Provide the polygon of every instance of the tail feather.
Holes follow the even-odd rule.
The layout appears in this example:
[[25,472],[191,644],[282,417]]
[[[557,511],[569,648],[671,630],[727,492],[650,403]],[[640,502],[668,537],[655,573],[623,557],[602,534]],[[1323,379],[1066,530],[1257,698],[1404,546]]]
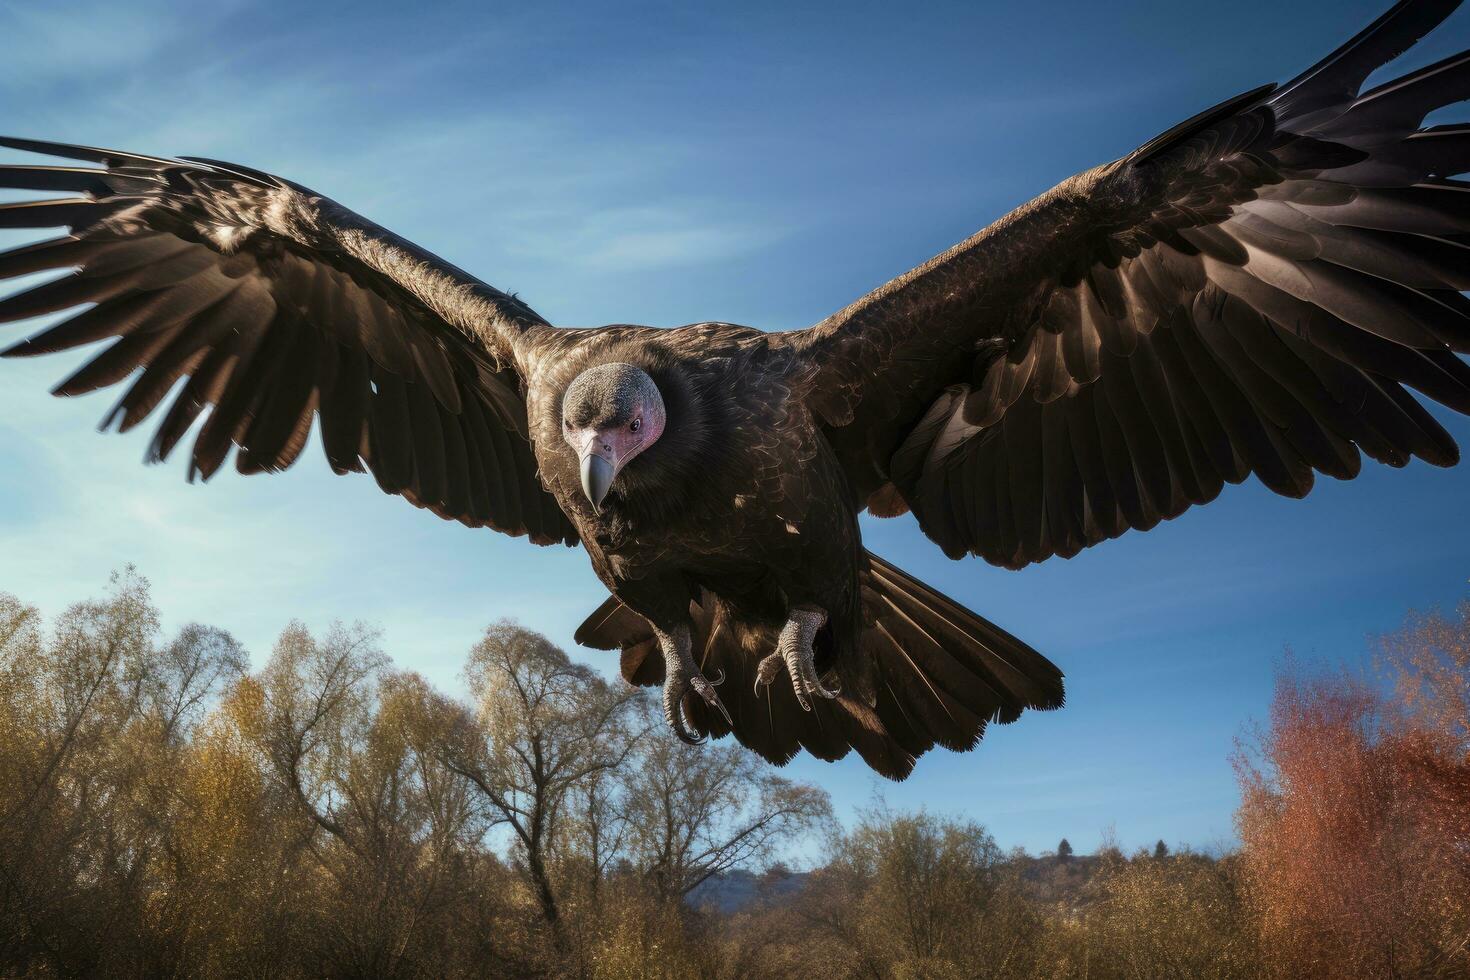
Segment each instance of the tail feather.
[[913,618],[970,672],[984,680],[999,693],[1004,703],[1001,721],[1014,721],[1023,708],[1048,709],[1061,707],[1064,702],[1063,675],[1055,665],[1022,641],[877,556],[868,553],[872,569],[870,579],[881,587],[880,595]]
[[[862,670],[833,665],[844,678],[866,676],[866,683],[849,686],[836,700],[814,699],[812,712],[802,710],[788,681],[779,681],[759,696],[752,691],[756,663],[775,648],[778,626],[737,621],[724,604],[708,592],[690,604],[696,659],[708,677],[722,672],[727,680],[719,692],[734,722],[733,727],[695,698],[685,702],[693,727],[716,738],[733,733],[740,742],[776,764],[786,764],[801,748],[824,760],[840,759],[854,748],[871,768],[891,779],[904,779],[922,754],[937,744],[962,752],[976,746],[989,722],[1012,723],[1025,708],[1052,709],[1064,704],[1063,674],[1050,661],[1010,634],[880,558],[869,553],[869,567],[861,576],[865,622],[857,650]],[[611,597],[576,631],[577,643],[597,649],[621,649],[621,672],[628,683],[657,686],[664,678],[664,660],[647,622]]]

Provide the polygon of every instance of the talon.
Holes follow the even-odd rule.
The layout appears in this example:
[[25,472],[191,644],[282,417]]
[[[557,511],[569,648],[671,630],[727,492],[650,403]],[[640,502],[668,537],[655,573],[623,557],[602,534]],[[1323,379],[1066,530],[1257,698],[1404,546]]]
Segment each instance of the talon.
[[784,663],[792,684],[793,691],[802,710],[808,712],[812,710],[806,695],[808,691],[801,660],[802,654],[799,649],[791,650],[788,645],[783,643],[783,655]]
[[713,707],[717,709],[724,719],[728,727],[734,728],[733,719],[720,699],[716,696],[711,703]]
[[754,693],[758,698],[761,694],[763,688],[768,688],[785,665],[782,654],[778,652],[769,655],[762,659],[758,665],[755,678]]
[[806,673],[803,678],[807,693],[817,695],[829,699],[834,699],[840,695],[840,683],[830,688],[825,686],[813,668]]
[[[699,745],[707,741],[707,737],[690,732],[683,704],[685,696],[692,691],[724,713],[724,708],[707,681],[701,676],[690,677],[678,669],[671,669],[664,688],[664,713],[666,722],[679,740],[689,745]],[[707,690],[701,689],[702,684]]]
[[676,715],[676,719],[671,723],[675,736],[686,745],[696,746],[704,744],[707,740],[706,736],[693,734],[688,731],[682,718]]
[[831,700],[840,695],[840,684],[829,688],[823,684],[815,669],[813,645],[817,632],[826,620],[826,614],[820,610],[808,608],[798,608],[791,611],[788,621],[780,633],[777,652],[764,658],[758,666],[756,681],[757,689],[772,682],[783,665],[791,679],[793,691],[801,708],[805,711],[813,710],[807,696],[814,695]]
[[732,718],[715,691],[715,686],[723,682],[725,678],[724,671],[718,671],[717,679],[711,681],[702,674],[691,656],[688,627],[679,627],[672,634],[656,633],[665,656],[666,674],[663,692],[663,709],[666,723],[678,739],[688,745],[699,745],[708,740],[706,736],[693,734],[689,729],[689,720],[684,709],[684,697],[692,691],[705,701],[708,706],[721,714],[730,728],[734,727]]
[[729,725],[733,728],[733,721],[714,688],[718,684],[722,682],[724,678],[723,672],[720,672],[720,680],[711,681],[698,674],[689,680],[694,690],[705,702],[709,706],[719,711]]

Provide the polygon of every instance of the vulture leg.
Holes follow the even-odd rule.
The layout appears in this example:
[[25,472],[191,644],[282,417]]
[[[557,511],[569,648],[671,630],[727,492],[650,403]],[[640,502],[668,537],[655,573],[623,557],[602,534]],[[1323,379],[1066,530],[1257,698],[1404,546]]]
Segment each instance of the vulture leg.
[[772,683],[784,667],[791,679],[798,702],[804,710],[811,711],[808,695],[836,698],[841,690],[824,686],[815,669],[813,644],[819,629],[826,623],[826,612],[816,607],[796,607],[790,611],[787,622],[780,632],[777,651],[764,658],[757,667],[755,686],[756,694]]
[[701,744],[705,739],[689,732],[682,707],[684,698],[691,690],[724,716],[727,723],[733,728],[731,717],[715,691],[715,687],[725,680],[722,671],[714,682],[705,678],[692,657],[690,632],[687,625],[680,625],[671,634],[655,629],[656,635],[664,656],[666,671],[662,701],[666,721],[676,736],[687,744]]

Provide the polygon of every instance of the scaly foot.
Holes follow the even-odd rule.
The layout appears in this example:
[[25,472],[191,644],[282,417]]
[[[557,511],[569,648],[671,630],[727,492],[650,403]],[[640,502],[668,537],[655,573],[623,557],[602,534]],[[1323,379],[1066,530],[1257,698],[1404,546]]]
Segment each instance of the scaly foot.
[[686,744],[695,745],[705,741],[704,737],[692,734],[687,727],[683,704],[684,696],[692,691],[710,707],[718,711],[733,728],[731,717],[715,691],[716,686],[723,683],[724,675],[721,671],[715,680],[706,679],[692,658],[690,634],[687,626],[680,626],[671,634],[656,632],[665,659],[666,671],[662,700],[665,719],[674,734]]
[[822,609],[797,607],[791,610],[787,622],[779,634],[777,651],[764,658],[757,667],[755,689],[756,696],[772,683],[784,667],[790,677],[798,702],[804,710],[812,710],[807,697],[813,695],[830,699],[839,696],[840,687],[827,688],[822,682],[815,669],[813,645],[817,632],[826,621],[826,614]]

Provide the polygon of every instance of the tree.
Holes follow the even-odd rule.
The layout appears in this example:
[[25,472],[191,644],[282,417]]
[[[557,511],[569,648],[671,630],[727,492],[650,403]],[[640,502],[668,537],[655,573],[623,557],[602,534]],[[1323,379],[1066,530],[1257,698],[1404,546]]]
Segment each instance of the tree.
[[1099,844],[1093,856],[1105,865],[1115,865],[1125,860],[1124,853],[1118,835],[1115,822],[1110,821],[1102,830],[1100,834]]
[[[190,740],[205,710],[224,686],[244,671],[244,654],[228,633],[187,625],[174,640],[161,645],[158,618],[146,580],[129,567],[113,577],[109,597],[70,606],[44,636],[35,610],[8,596],[0,596],[0,931],[0,973],[176,972],[181,950],[157,916],[173,897],[160,891],[175,850],[180,809],[174,782],[186,764]],[[101,967],[104,948],[116,970]],[[116,922],[128,923],[125,934],[116,934]]]
[[[499,623],[473,653],[466,673],[474,705],[446,698],[416,674],[394,671],[370,629],[337,627],[316,635],[294,622],[282,633],[263,669],[248,675],[245,652],[222,630],[195,624],[165,638],[145,580],[126,570],[104,598],[75,605],[47,626],[34,608],[0,593],[0,974],[7,976],[430,976],[719,974],[705,928],[680,900],[692,882],[738,865],[760,865],[827,805],[821,792],[779,779],[734,744],[673,758],[643,749],[652,699],[622,685],[611,686],[536,635]],[[657,774],[671,791],[650,809],[636,798]],[[674,822],[657,845],[646,816],[652,812]],[[510,830],[512,867],[502,860],[497,826]]]
[[1470,600],[1462,600],[1449,615],[1439,611],[1408,616],[1402,629],[1378,640],[1379,660],[1392,684],[1399,711],[1388,719],[1396,739],[1411,750],[1406,761],[1410,766],[1409,775],[1426,807],[1419,817],[1425,835],[1441,840],[1440,859],[1470,884],[1470,779],[1466,773],[1470,765]]
[[[651,737],[641,742],[632,762],[621,774],[627,815],[629,855],[663,901],[681,900],[707,879],[736,867],[764,862],[780,846],[831,819],[830,801],[825,791],[776,776],[762,760],[736,743],[719,743],[691,746],[671,738]],[[651,701],[644,701],[645,725],[653,726]]]
[[1139,857],[1099,862],[1097,875],[1088,883],[1080,930],[1059,930],[1052,935],[1060,947],[1048,958],[1051,975],[1065,972],[1055,968],[1063,962],[1071,964],[1070,976],[1132,980],[1159,977],[1255,980],[1263,974],[1256,959],[1254,935],[1231,864],[1189,854],[1167,861],[1154,861],[1145,850]]
[[419,675],[391,671],[371,629],[335,626],[318,640],[299,624],[292,624],[282,635],[258,681],[257,707],[242,712],[242,726],[256,741],[311,859],[322,872],[312,883],[317,931],[303,941],[320,956],[354,975],[385,976],[434,972],[461,914],[456,904],[472,871],[463,860],[478,836],[464,779],[442,766],[439,753],[463,710],[433,691]]
[[1061,863],[1067,863],[1072,857],[1074,852],[1071,844],[1066,838],[1062,838],[1057,846],[1056,853],[1057,860]]
[[1153,853],[1153,858],[1157,860],[1162,860],[1168,857],[1170,852],[1166,843],[1161,839],[1157,841]]
[[1385,697],[1384,688],[1349,674],[1310,674],[1290,662],[1278,677],[1268,725],[1235,759],[1243,793],[1236,821],[1243,845],[1242,860],[1263,941],[1279,974],[1309,978],[1336,976],[1451,976],[1470,970],[1464,925],[1470,918],[1470,866],[1464,857],[1470,820],[1470,762],[1460,730],[1454,692],[1470,685],[1470,664],[1454,655],[1470,647],[1470,606],[1462,606],[1456,619],[1417,620],[1386,642],[1396,697]]
[[[560,942],[560,910],[552,864],[557,847],[577,831],[571,809],[579,793],[589,805],[588,814],[599,813],[606,796],[601,781],[628,758],[645,729],[634,723],[632,708],[639,696],[634,688],[610,686],[587,667],[576,664],[543,636],[503,620],[491,626],[470,655],[464,673],[474,704],[474,713],[462,715],[440,749],[445,764],[472,784],[488,824],[506,826],[513,832],[524,872],[536,897],[543,919]],[[592,839],[602,842],[604,827],[598,826]]]
[[353,746],[368,734],[377,693],[376,684],[387,662],[376,646],[376,635],[362,626],[350,630],[336,625],[320,643],[299,623],[291,623],[282,634],[259,680],[264,699],[257,735],[277,778],[305,816],[326,832],[347,844],[351,832],[343,820],[349,820],[352,797],[348,784],[349,774],[341,764]]
[[1000,977],[1028,975],[1041,922],[1020,895],[1016,873],[985,828],[973,822],[943,818],[924,812],[895,815],[880,811],[867,813],[853,831],[834,840],[830,861],[799,899],[800,914],[826,938],[819,955],[824,971],[843,976]]
[[1470,753],[1470,599],[1461,601],[1449,615],[1439,611],[1409,614],[1403,628],[1377,640],[1379,659],[1393,685],[1396,701],[1402,708],[1404,716],[1394,721],[1400,730],[1411,728],[1429,736],[1448,753]]

